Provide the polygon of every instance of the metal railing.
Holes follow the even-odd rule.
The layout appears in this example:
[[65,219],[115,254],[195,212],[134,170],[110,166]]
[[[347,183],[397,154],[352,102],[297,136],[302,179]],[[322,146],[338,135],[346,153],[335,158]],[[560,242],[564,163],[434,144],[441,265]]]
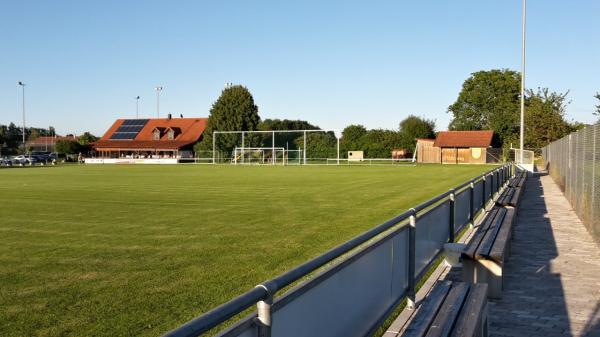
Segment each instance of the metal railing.
[[[443,244],[455,241],[455,236],[466,226],[473,223],[475,217],[504,185],[515,172],[512,165],[504,165],[487,172],[398,215],[313,259],[299,266],[257,286],[253,289],[165,334],[170,337],[184,337],[197,336],[210,331],[254,306],[258,309],[217,334],[219,336],[366,336],[377,330],[399,304],[406,298],[410,306],[415,300],[416,285],[443,252]],[[284,295],[274,300],[276,294],[282,290],[288,290]],[[295,284],[290,290],[285,287]]]
[[550,144],[541,150],[550,174],[563,191],[573,208],[588,230],[596,240],[600,242],[600,123],[584,128]]

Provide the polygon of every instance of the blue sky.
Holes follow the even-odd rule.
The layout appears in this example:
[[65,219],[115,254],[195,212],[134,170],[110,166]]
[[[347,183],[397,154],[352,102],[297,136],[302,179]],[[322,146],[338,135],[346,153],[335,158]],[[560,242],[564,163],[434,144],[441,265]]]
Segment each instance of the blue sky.
[[[411,113],[435,119],[440,130],[446,129],[451,116],[445,111],[455,99],[463,81],[474,71],[497,68],[520,69],[521,0],[399,1],[115,1],[25,1],[4,1],[0,13],[0,123],[21,120],[21,96],[17,81],[27,82],[27,124],[35,126],[55,125],[59,133],[91,131],[99,135],[118,117],[135,117],[135,96],[140,95],[141,116],[155,116],[155,85],[162,85],[161,112],[205,117],[227,81],[242,84],[251,89],[262,118],[305,119],[324,128],[340,129],[351,123],[359,123],[371,128],[397,128],[398,122]],[[600,0],[563,1],[549,0],[528,0],[528,52],[527,87],[548,87],[557,91],[570,90],[569,118],[591,123],[595,92],[600,90]]]

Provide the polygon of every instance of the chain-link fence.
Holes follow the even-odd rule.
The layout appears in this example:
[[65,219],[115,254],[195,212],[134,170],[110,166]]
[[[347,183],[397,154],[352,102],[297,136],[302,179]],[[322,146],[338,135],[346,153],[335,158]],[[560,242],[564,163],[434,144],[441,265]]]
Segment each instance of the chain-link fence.
[[561,188],[575,211],[596,240],[600,241],[600,123],[580,130],[550,144],[541,150],[550,174]]

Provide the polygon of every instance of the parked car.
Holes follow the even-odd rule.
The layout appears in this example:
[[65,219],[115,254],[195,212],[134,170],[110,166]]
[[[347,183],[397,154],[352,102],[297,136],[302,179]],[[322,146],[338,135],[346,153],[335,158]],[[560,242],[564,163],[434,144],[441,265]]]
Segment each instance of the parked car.
[[0,166],[12,166],[13,164],[12,160],[11,159],[7,157],[2,157],[4,158],[0,158]]
[[42,165],[44,165],[50,162],[48,155],[43,154],[39,155],[32,154],[31,157],[35,159],[37,163],[39,163]]
[[29,165],[33,165],[37,163],[38,161],[36,158],[30,155],[20,155],[13,158],[14,164],[16,164],[22,166]]

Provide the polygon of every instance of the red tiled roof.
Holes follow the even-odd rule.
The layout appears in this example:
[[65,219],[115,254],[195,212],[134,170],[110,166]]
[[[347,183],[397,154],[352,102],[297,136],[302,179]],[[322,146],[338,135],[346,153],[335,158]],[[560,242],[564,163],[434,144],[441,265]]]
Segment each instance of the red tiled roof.
[[[116,149],[120,148],[135,149],[177,149],[187,145],[192,144],[198,141],[206,127],[208,118],[161,118],[159,119],[150,119],[133,140],[112,140],[110,139],[113,134],[121,125],[125,119],[118,119],[101,138],[95,144],[95,149]],[[153,131],[157,128],[161,128],[165,129],[170,128],[175,130],[179,129],[180,133],[175,133],[175,139],[169,141],[166,134],[162,136],[160,140],[154,140],[153,135]]]
[[443,131],[438,133],[435,141],[434,146],[444,148],[450,147],[457,148],[480,147],[488,147],[492,145],[493,130],[484,130],[482,131]]

